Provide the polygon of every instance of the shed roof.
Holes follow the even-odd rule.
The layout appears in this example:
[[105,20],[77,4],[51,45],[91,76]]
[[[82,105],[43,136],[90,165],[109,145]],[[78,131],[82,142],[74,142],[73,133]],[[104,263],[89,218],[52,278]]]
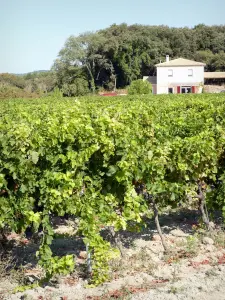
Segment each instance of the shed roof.
[[154,84],[158,83],[157,82],[157,76],[144,76],[143,78],[144,82],[146,80],[151,83]]
[[218,79],[223,78],[221,79],[225,78],[225,72],[204,72],[204,78],[207,79]]
[[207,64],[200,62],[198,62],[182,58],[176,58],[178,59],[170,60],[170,61],[157,64],[156,63],[156,67],[171,67],[188,66],[204,66]]

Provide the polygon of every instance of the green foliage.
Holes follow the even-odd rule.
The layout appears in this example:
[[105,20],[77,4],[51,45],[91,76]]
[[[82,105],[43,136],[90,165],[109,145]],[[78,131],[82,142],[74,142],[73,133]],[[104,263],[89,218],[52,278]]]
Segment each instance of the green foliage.
[[113,24],[112,26],[94,33],[87,33],[69,37],[66,41],[64,46],[59,53],[58,59],[55,61],[54,70],[56,71],[59,88],[65,83],[71,84],[75,78],[87,78],[89,84],[89,88],[94,91],[96,87],[102,87],[106,89],[114,89],[115,75],[117,80],[117,88],[124,88],[133,81],[141,78],[146,75],[155,75],[155,66],[160,60],[164,61],[167,54],[174,58],[182,57],[206,63],[206,71],[224,71],[225,65],[224,55],[225,51],[225,26],[208,26],[201,24],[192,28],[170,28],[166,26],[155,26],[131,25],[123,24],[119,25]]
[[34,98],[38,97],[38,95],[37,93],[33,93],[17,87],[6,84],[1,84],[0,82],[0,99],[18,98]]
[[0,74],[0,99],[15,98],[36,98],[44,93],[47,93],[52,91],[56,85],[56,81],[55,76],[53,72],[34,72],[23,76],[19,76],[6,73],[4,74]]
[[37,283],[33,283],[35,284],[25,285],[19,286],[13,289],[12,293],[15,294],[20,292],[24,292],[28,290],[38,288],[39,286],[39,284]]
[[80,78],[76,78],[73,83],[69,84],[68,83],[64,83],[62,87],[62,93],[67,96],[71,97],[72,96],[83,96],[87,94],[88,94],[89,90],[88,86],[88,82],[84,79]]
[[152,92],[152,85],[148,81],[144,81],[141,79],[140,79],[132,82],[130,86],[128,88],[128,94],[131,95],[138,95],[151,94]]
[[52,93],[51,93],[54,98],[59,99],[63,97],[63,94],[61,90],[57,87],[55,87]]
[[0,86],[3,85],[3,84],[12,86],[23,89],[24,87],[25,89],[26,84],[25,80],[22,77],[11,74],[6,73],[2,73],[1,75],[0,73]]
[[[225,26],[207,26],[203,24],[199,24],[193,28],[170,28],[166,26],[160,26],[128,25],[123,23],[119,25],[114,24],[107,28],[93,33],[88,32],[75,36],[71,36],[65,41],[65,45],[59,52],[57,59],[55,60],[51,71],[44,71],[28,73],[22,76],[17,76],[10,74],[0,74],[0,98],[30,98],[49,93],[57,86],[67,96],[75,96],[86,95],[89,91],[94,92],[100,88],[107,90],[114,90],[116,81],[116,88],[124,88],[129,85],[134,81],[140,79],[144,76],[155,76],[155,64],[165,60],[167,54],[174,59],[180,57],[201,61],[206,63],[205,71],[225,71]],[[207,82],[212,82],[208,78]]]
[[88,97],[77,100],[65,98],[55,92],[54,96],[38,99],[1,101],[0,106],[0,229],[6,228],[23,233],[30,226],[36,232],[41,225],[43,229],[42,241],[38,253],[39,263],[46,271],[47,280],[55,274],[72,272],[74,265],[74,258],[70,255],[63,257],[53,257],[51,247],[54,235],[50,219],[52,215],[62,216],[69,214],[79,219],[78,235],[82,236],[91,254],[93,272],[90,277],[93,284],[99,284],[108,279],[109,260],[119,254],[102,236],[100,231],[107,226],[113,226],[116,231],[121,229],[138,228],[143,225],[143,216],[149,215],[150,199],[139,194],[136,184],[144,184],[149,194],[153,196],[160,211],[171,205],[174,208],[183,203],[189,204],[190,196],[196,197],[199,182],[205,182],[205,192],[208,208],[224,211],[225,178],[224,174],[225,140],[225,107],[223,95],[183,95],[155,97],[151,95],[108,98],[104,97]]
[[[87,32],[76,37],[71,35],[67,40],[64,46],[59,53],[59,59],[56,60],[53,68],[57,73],[59,82],[62,84],[67,84],[73,85],[68,88],[66,87],[66,91],[72,91],[73,94],[85,94],[83,90],[86,90],[86,86],[82,90],[76,87],[81,85],[84,87],[84,80],[82,83],[78,82],[74,82],[74,78],[78,78],[80,74],[84,74],[88,81],[91,91],[94,92],[96,87],[96,81],[98,81],[102,71],[108,73],[108,75],[114,74],[114,69],[111,60],[101,53],[100,48],[107,42],[105,37],[101,34],[97,33],[89,33]],[[62,76],[61,72],[62,72],[67,76]]]

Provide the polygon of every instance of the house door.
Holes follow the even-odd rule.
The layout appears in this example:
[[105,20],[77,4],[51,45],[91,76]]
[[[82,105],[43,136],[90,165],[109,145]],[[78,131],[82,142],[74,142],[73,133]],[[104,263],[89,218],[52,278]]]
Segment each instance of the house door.
[[191,87],[181,87],[181,92],[182,94],[185,93],[183,94],[190,93],[191,93]]

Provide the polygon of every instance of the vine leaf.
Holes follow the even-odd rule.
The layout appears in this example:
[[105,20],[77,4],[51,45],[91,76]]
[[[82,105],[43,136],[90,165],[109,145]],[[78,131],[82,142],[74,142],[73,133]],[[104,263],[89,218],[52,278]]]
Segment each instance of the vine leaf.
[[37,164],[38,160],[39,160],[39,156],[38,152],[34,151],[32,151],[31,154],[31,159],[34,164]]

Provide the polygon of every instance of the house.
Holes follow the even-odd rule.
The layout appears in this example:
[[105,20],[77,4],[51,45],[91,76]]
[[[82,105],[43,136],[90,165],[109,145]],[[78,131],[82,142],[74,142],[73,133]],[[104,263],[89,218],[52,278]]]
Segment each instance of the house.
[[182,58],[175,59],[170,61],[168,54],[166,57],[166,61],[162,63],[156,64],[157,76],[145,76],[142,80],[147,80],[152,83],[153,89],[153,94],[188,93],[201,93],[204,82],[204,69],[205,63],[199,62],[194,61]]

